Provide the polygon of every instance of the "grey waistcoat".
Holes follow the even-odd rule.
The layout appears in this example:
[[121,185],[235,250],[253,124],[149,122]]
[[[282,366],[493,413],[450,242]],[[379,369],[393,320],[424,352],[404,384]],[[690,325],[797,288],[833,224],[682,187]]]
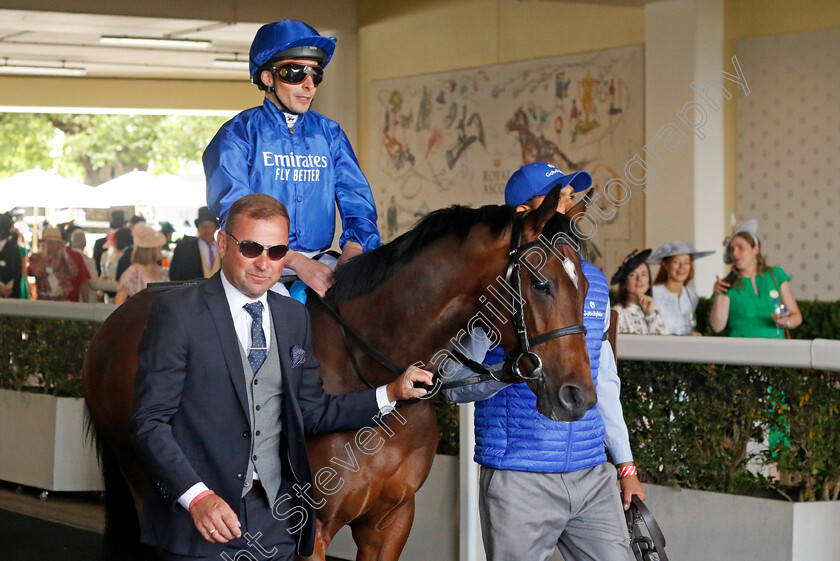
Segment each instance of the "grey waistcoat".
[[282,399],[281,371],[278,346],[273,328],[270,337],[270,347],[266,360],[255,375],[253,372],[244,349],[239,345],[246,383],[251,427],[251,451],[246,476],[246,481],[243,491],[243,496],[251,489],[253,473],[256,469],[271,505],[275,502],[281,483],[280,442]]

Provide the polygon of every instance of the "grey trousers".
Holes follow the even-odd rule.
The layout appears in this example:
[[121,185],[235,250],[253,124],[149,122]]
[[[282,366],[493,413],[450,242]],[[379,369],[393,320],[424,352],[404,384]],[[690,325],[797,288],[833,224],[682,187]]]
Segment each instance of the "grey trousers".
[[484,546],[488,561],[547,561],[552,559],[556,545],[566,561],[631,561],[635,559],[629,546],[629,537],[616,480],[616,469],[611,463],[604,463],[595,467],[568,473],[541,473],[481,468],[479,506]]

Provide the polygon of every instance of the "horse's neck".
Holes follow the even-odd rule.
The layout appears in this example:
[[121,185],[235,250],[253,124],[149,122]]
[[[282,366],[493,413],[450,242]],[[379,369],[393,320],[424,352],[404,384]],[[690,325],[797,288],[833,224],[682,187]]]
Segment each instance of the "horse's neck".
[[[470,319],[478,310],[478,298],[486,271],[482,274],[465,266],[456,247],[439,247],[432,251],[428,249],[369,294],[342,304],[341,313],[348,323],[372,346],[403,367],[415,365],[432,370],[431,359],[440,351],[452,348],[454,341]],[[396,374],[386,371],[367,356],[361,356],[356,345],[352,342],[360,366],[372,385],[389,382]],[[472,263],[490,262],[490,250],[485,250],[488,254],[487,260],[473,257]],[[334,375],[342,375],[340,365]],[[349,376],[358,384],[355,373]],[[325,382],[331,375],[325,372]]]

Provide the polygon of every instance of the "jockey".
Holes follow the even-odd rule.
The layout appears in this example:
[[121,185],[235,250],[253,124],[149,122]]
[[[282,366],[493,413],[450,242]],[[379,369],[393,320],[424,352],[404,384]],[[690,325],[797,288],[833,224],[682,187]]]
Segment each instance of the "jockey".
[[339,241],[342,251],[338,265],[359,254],[381,245],[375,205],[369,184],[363,174],[347,137],[338,124],[309,108],[335,48],[336,38],[322,36],[311,26],[296,20],[283,20],[261,26],[250,48],[250,80],[265,94],[262,106],[245,110],[223,125],[203,154],[209,209],[220,218],[223,229],[228,209],[236,200],[249,193],[267,193],[287,206],[290,217],[289,247],[286,264],[304,283],[323,295],[333,282],[331,267],[312,258],[330,247],[335,233],[335,205],[339,208],[343,231]]

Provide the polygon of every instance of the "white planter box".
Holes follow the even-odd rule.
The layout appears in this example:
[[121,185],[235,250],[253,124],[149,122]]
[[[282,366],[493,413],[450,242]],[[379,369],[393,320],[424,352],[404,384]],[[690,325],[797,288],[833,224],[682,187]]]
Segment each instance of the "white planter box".
[[[840,501],[809,503],[797,503],[651,485],[646,485],[647,504],[655,516],[667,541],[666,552],[670,559],[681,561],[708,561],[712,559],[727,561],[837,561],[840,542]],[[400,559],[406,561],[459,561],[459,526],[458,457],[437,455],[427,480],[416,496],[416,512],[411,534]],[[342,528],[326,552],[340,559],[355,559],[356,549],[348,528]],[[477,534],[477,559],[484,560],[481,536]],[[563,560],[558,552],[554,560]]]
[[666,551],[669,558],[681,561],[707,561],[711,559],[747,561],[837,561],[840,547],[840,501],[801,503],[764,499],[649,485],[646,489],[648,494],[647,504],[656,518],[667,541]]
[[85,437],[83,400],[79,398],[59,398],[49,395],[0,389],[0,480],[6,481],[50,491],[99,491],[104,489],[101,473],[92,446]]

